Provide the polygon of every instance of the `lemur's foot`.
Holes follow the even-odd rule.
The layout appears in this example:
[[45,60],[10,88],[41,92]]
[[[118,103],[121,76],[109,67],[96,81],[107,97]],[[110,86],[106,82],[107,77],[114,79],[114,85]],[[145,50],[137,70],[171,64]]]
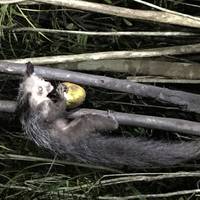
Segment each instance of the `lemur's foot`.
[[64,99],[64,94],[67,90],[67,88],[64,84],[60,83],[57,88],[56,90],[60,98]]
[[80,117],[82,121],[86,128],[86,126],[88,126],[88,130],[93,128],[96,132],[101,131],[111,131],[117,129],[119,125],[118,124],[117,120],[115,118],[113,114],[112,117],[104,114],[86,114]]
[[113,111],[111,110],[107,110],[108,119],[113,121],[114,129],[117,129],[119,126],[119,124],[115,116]]

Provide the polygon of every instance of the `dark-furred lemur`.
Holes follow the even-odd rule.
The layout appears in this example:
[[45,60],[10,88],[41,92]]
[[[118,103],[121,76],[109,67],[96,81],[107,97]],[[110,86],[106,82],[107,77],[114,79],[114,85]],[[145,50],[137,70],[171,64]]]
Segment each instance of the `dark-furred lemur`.
[[65,114],[65,103],[64,95],[65,87],[61,84],[58,86],[57,91],[59,98],[55,104],[47,95],[54,89],[51,83],[38,76],[34,72],[34,68],[32,64],[28,63],[23,81],[20,85],[18,97],[18,104],[17,109],[21,116],[20,117],[23,128],[28,137],[35,142],[38,146],[46,148],[63,156],[66,160],[116,168],[124,168],[122,167],[135,168],[164,167],[179,164],[199,157],[200,153],[200,141],[178,142],[167,142],[151,140],[141,137],[130,137],[116,136],[114,137],[108,133],[103,135],[102,132],[110,131],[118,128],[118,123],[112,115],[112,113],[110,113],[106,116],[94,114],[87,114],[70,121]]

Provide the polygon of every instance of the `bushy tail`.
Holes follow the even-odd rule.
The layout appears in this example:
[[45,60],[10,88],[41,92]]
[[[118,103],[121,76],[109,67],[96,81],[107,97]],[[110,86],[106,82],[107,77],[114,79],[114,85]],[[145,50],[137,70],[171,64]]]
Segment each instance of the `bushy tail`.
[[200,141],[186,142],[169,143],[165,143],[160,141],[148,140],[143,139],[145,138],[136,138],[128,137],[130,138],[120,137],[107,137],[96,134],[87,138],[81,140],[77,143],[66,147],[66,158],[68,154],[73,155],[77,160],[87,163],[117,168],[121,168],[125,166],[132,168],[164,167],[179,164],[191,160],[195,158],[199,158],[200,154]]

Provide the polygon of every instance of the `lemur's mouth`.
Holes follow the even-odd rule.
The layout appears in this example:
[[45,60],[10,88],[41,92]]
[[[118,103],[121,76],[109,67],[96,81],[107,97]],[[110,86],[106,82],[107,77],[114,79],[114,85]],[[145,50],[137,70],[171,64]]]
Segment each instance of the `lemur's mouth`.
[[50,98],[55,95],[55,89],[54,89],[50,91],[47,96],[48,97]]
[[52,86],[52,88],[48,94],[47,97],[51,99],[52,101],[56,101],[56,100],[58,97],[57,90],[56,92],[56,87],[54,86]]
[[48,93],[51,93],[54,89],[54,88],[50,82],[48,82],[47,89]]

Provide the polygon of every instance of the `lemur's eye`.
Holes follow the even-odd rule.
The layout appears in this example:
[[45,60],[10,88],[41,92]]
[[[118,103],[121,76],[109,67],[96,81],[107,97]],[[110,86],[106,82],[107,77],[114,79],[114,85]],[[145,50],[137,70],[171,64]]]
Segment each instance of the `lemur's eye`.
[[38,87],[38,93],[41,94],[43,93],[43,89],[40,85],[40,87]]

